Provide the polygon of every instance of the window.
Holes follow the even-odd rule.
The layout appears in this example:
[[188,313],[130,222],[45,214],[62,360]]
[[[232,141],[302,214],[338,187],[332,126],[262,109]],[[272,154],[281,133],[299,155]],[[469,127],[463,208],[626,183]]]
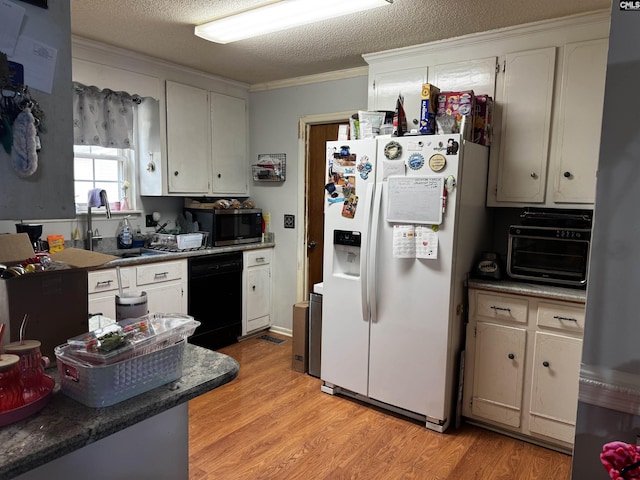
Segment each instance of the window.
[[[135,165],[134,151],[130,149],[112,148],[98,146],[74,145],[74,180],[76,212],[87,212],[88,191],[97,187],[105,190],[110,203],[119,202],[124,195],[123,183],[132,177],[134,163]],[[130,187],[126,192],[130,208],[134,209],[135,194]],[[136,182],[128,182],[132,185]]]

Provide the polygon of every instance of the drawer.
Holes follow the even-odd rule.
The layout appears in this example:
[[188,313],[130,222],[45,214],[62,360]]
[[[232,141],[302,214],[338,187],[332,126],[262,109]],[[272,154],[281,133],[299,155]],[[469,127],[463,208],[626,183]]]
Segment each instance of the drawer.
[[546,327],[579,333],[583,333],[584,329],[585,311],[585,306],[579,306],[539,302],[538,306],[537,319],[537,325],[540,327]]
[[257,250],[255,251],[251,251],[245,252],[245,267],[249,267],[262,265],[271,263],[272,250]]
[[173,262],[166,262],[143,265],[136,267],[136,281],[138,286],[159,283],[174,280],[180,280],[183,276],[183,261],[175,261]]
[[[88,272],[88,294],[119,290],[117,273],[115,269],[92,271]],[[121,269],[120,273],[122,284],[122,289],[130,287],[130,273],[129,269]]]
[[477,305],[477,315],[494,320],[514,322],[526,324],[527,320],[529,303],[527,299],[524,299],[499,295],[487,294],[478,292],[476,297]]

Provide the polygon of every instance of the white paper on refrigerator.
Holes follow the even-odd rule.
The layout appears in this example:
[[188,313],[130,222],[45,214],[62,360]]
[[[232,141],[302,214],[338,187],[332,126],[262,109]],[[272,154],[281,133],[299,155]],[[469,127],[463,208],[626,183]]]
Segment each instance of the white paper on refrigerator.
[[438,259],[438,234],[430,227],[418,226],[415,228],[416,254],[416,258],[431,259]]
[[393,258],[416,258],[415,227],[412,225],[393,225]]

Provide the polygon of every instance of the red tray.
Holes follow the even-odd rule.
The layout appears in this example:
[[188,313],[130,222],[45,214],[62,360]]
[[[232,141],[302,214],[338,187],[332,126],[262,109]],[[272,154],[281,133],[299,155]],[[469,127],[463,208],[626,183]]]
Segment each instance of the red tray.
[[46,393],[39,398],[32,402],[17,408],[4,412],[0,413],[0,427],[13,423],[28,417],[38,412],[46,406],[50,399],[55,385],[55,380],[51,377],[47,375],[44,375],[43,383],[46,388]]

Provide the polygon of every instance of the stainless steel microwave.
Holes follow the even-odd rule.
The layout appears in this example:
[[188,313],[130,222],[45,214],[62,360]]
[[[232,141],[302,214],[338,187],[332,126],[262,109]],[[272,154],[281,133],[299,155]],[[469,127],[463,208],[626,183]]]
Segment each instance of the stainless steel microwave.
[[200,231],[208,232],[209,246],[226,246],[231,245],[261,242],[263,225],[262,213],[262,209],[196,209],[190,208],[184,210],[191,213],[193,220],[198,223],[198,227]]
[[528,225],[511,225],[509,231],[507,261],[507,274],[516,279],[539,281],[547,283],[570,286],[586,286],[588,273],[591,238],[591,228],[580,228]]

